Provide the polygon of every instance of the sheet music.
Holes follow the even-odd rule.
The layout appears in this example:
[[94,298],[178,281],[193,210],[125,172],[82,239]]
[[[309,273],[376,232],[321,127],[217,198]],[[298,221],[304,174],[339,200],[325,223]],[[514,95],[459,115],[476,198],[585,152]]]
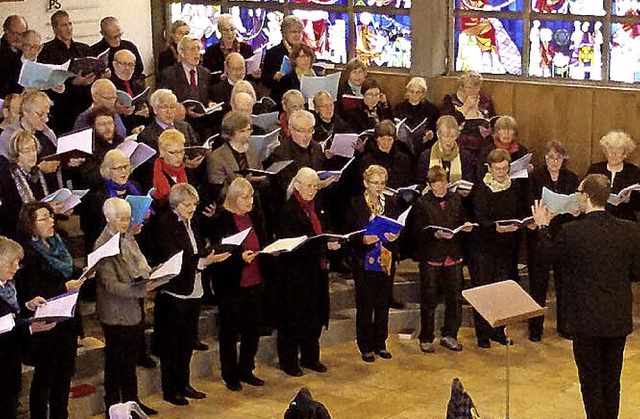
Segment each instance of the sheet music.
[[149,278],[151,280],[162,278],[168,276],[177,276],[181,272],[183,256],[184,251],[180,251],[165,262],[159,265],[151,274]]
[[335,102],[337,99],[338,89],[341,73],[337,72],[326,76],[313,77],[303,76],[300,81],[300,91],[306,99],[312,99],[316,93],[323,91],[327,91]]
[[0,334],[6,333],[14,329],[15,325],[15,321],[14,316],[12,313],[10,313],[1,317],[0,318]]
[[93,130],[90,128],[84,130],[59,137],[58,140],[56,154],[60,154],[75,150],[83,151],[91,155],[93,151]]
[[101,246],[87,256],[87,264],[86,271],[88,271],[96,265],[101,259],[112,256],[118,255],[120,252],[120,233],[117,233]]
[[79,293],[78,289],[61,295],[48,300],[46,304],[41,305],[37,307],[33,319],[47,318],[70,318],[74,316],[76,306]]
[[292,250],[296,248],[305,242],[309,238],[305,235],[299,237],[280,239],[274,242],[263,249],[260,253],[272,254],[280,252],[287,252]]
[[253,55],[245,61],[246,69],[246,74],[250,75],[254,73],[260,69],[262,58],[263,52],[263,48],[260,48],[255,51]]
[[570,195],[559,194],[552,191],[545,187],[543,187],[542,194],[542,200],[547,207],[553,212],[559,214],[575,212],[579,210],[578,199],[578,194],[574,193]]
[[355,145],[359,137],[358,134],[334,134],[330,150],[334,155],[350,158],[354,156],[355,149]]
[[238,246],[242,245],[242,244],[249,234],[251,230],[251,227],[248,228],[238,233],[231,236],[225,238],[221,240],[221,245],[231,245]]
[[528,178],[528,167],[531,162],[532,157],[532,153],[528,153],[522,157],[512,162],[511,161],[509,174],[511,179],[524,178]]
[[251,115],[252,124],[257,126],[267,131],[274,127],[278,122],[279,118],[279,114],[276,110],[276,112],[272,112],[255,115]]

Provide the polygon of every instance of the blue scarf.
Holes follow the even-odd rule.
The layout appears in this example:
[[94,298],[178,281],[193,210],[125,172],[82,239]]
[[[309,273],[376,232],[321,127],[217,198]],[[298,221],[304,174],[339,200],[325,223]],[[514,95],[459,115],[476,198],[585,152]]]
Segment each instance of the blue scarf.
[[19,304],[17,300],[17,295],[15,287],[12,280],[8,280],[4,286],[0,286],[0,298],[9,304],[14,313],[19,314],[20,312],[20,308]]
[[70,279],[73,273],[73,260],[68,250],[60,237],[56,232],[54,235],[46,240],[50,247],[45,246],[40,239],[32,240],[31,244],[53,269],[61,274],[65,279]]
[[116,192],[121,191],[126,191],[125,195],[140,195],[140,194],[136,187],[130,182],[123,184],[119,184],[110,179],[104,179],[104,181],[108,191],[110,197],[122,197]]

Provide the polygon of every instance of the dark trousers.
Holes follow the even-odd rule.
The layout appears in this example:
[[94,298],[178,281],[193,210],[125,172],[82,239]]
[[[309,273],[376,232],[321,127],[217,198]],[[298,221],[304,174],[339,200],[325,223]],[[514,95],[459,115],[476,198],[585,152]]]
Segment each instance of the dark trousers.
[[15,419],[17,416],[17,411],[21,386],[22,369],[18,339],[18,329],[5,333],[4,336],[0,335],[0,365],[2,370],[0,373],[0,399],[0,419]]
[[596,337],[576,335],[573,340],[573,346],[574,358],[577,365],[583,400],[587,419],[618,419],[620,392],[620,381],[626,337]]
[[420,342],[432,342],[435,338],[434,330],[435,320],[435,310],[440,292],[444,293],[445,309],[444,325],[441,331],[442,337],[452,337],[457,339],[457,334],[461,324],[462,312],[462,299],[461,295],[462,285],[462,265],[446,266],[432,266],[425,262],[420,262],[419,266],[421,282],[421,305],[420,309],[421,319],[421,331],[419,336]]
[[107,410],[112,405],[129,401],[138,401],[138,392],[136,370],[136,366],[142,341],[144,341],[142,324],[129,326],[102,324],[105,337],[105,364],[104,377],[105,403]]
[[379,272],[365,271],[361,269],[356,269],[354,274],[356,305],[356,326],[357,344],[361,353],[366,353],[386,349],[386,342],[388,335],[389,301],[389,296],[392,291],[393,278],[383,272]]
[[[542,259],[530,249],[528,261],[529,289],[529,293],[534,300],[541,306],[546,306],[546,300],[550,277],[550,269],[553,267],[546,261]],[[566,317],[565,312],[561,273],[557,270],[554,270],[554,285],[556,297],[557,319],[557,332],[567,335]],[[529,320],[529,335],[538,337],[542,336],[544,324],[544,316],[540,316]]]
[[[223,380],[228,383],[238,382],[241,376],[252,372],[255,367],[255,358],[258,348],[260,335],[259,328],[261,323],[264,293],[262,284],[232,291],[227,295],[219,296],[219,320],[220,324],[219,339],[221,370]],[[240,335],[241,342],[240,347],[240,356],[238,360],[237,345],[238,335]]]
[[30,390],[29,404],[31,419],[68,419],[68,405],[71,381],[74,371],[77,346],[76,324],[73,319],[58,324],[51,331],[38,333],[32,337],[32,359],[34,367],[34,372]]
[[190,364],[194,343],[196,338],[199,313],[199,299],[180,299],[161,292],[156,298],[155,312],[155,334],[154,339],[158,339],[157,343],[161,362],[161,372],[163,395],[167,397],[183,393],[186,387],[190,386]]
[[277,348],[279,363],[281,369],[293,369],[303,365],[313,365],[319,362],[320,356],[320,339],[322,328],[322,324],[309,324],[302,326],[295,321],[289,322],[280,322],[277,329]]

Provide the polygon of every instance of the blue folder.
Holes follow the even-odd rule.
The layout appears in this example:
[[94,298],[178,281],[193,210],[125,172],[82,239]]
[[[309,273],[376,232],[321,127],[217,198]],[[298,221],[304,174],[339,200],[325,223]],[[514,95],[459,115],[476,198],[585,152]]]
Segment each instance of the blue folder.
[[142,224],[144,222],[145,216],[150,207],[153,199],[148,196],[137,196],[131,195],[126,197],[126,201],[130,204],[131,208],[131,226],[138,224]]
[[402,230],[404,226],[396,220],[386,217],[382,216],[378,216],[371,220],[365,227],[365,235],[375,235],[379,237],[382,242],[387,242],[386,238],[384,237],[384,233],[398,234]]

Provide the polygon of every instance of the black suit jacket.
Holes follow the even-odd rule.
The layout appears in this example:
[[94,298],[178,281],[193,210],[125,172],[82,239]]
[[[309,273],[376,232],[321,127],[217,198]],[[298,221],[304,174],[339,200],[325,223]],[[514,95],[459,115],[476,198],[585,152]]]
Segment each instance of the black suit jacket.
[[202,102],[205,107],[210,99],[211,77],[209,70],[199,64],[196,69],[197,73],[197,88],[193,90],[181,63],[178,63],[162,71],[159,82],[159,87],[169,89],[173,91],[179,101],[182,102],[188,99],[195,100]]
[[275,89],[277,82],[273,78],[275,73],[279,71],[284,57],[289,54],[286,48],[282,42],[276,46],[266,51],[263,61],[262,72],[262,84],[271,89]]
[[625,336],[632,332],[632,296],[630,282],[640,279],[640,228],[636,223],[619,219],[605,211],[597,211],[586,214],[583,218],[564,224],[554,240],[547,228],[543,230],[542,237],[546,257],[561,269],[565,293],[565,300],[569,333],[586,336],[611,337]]
[[156,234],[154,250],[154,258],[157,262],[162,263],[180,251],[184,251],[182,262],[182,269],[179,275],[170,280],[167,284],[161,287],[162,290],[181,295],[188,295],[193,292],[198,261],[202,257],[206,256],[205,242],[200,234],[198,223],[195,217],[191,219],[191,226],[197,243],[198,253],[194,252],[188,234],[186,225],[180,220],[175,212],[171,211],[167,211],[159,216],[153,227]]
[[[210,72],[214,73],[219,72],[217,79],[223,71],[224,73],[224,67],[225,57],[219,42],[208,47],[205,51],[202,63]],[[245,60],[253,56],[253,50],[251,46],[245,42],[238,42],[238,52],[242,55]]]
[[110,47],[104,38],[92,45],[91,48],[93,55],[97,56],[109,48],[108,59],[108,64],[113,74],[115,74],[113,68],[114,54],[123,49],[131,52],[135,55],[136,61],[133,75],[134,79],[143,76],[144,64],[138,49],[133,42],[125,40],[121,40],[119,47]]
[[[616,174],[613,184],[611,186],[611,193],[616,193],[628,186],[640,182],[640,169],[635,165],[625,161],[622,171]],[[629,203],[620,203],[617,207],[608,203],[605,209],[617,217],[632,221],[637,221],[636,212],[640,210],[640,198],[637,193],[632,193]],[[608,170],[606,161],[602,162],[594,163],[588,169],[587,174],[602,174],[611,180],[611,172]]]
[[21,60],[22,54],[20,50],[14,52],[9,45],[5,35],[0,38],[0,98],[4,98],[11,93],[20,93],[23,91],[23,87],[18,84],[18,80],[22,65],[22,61]]

